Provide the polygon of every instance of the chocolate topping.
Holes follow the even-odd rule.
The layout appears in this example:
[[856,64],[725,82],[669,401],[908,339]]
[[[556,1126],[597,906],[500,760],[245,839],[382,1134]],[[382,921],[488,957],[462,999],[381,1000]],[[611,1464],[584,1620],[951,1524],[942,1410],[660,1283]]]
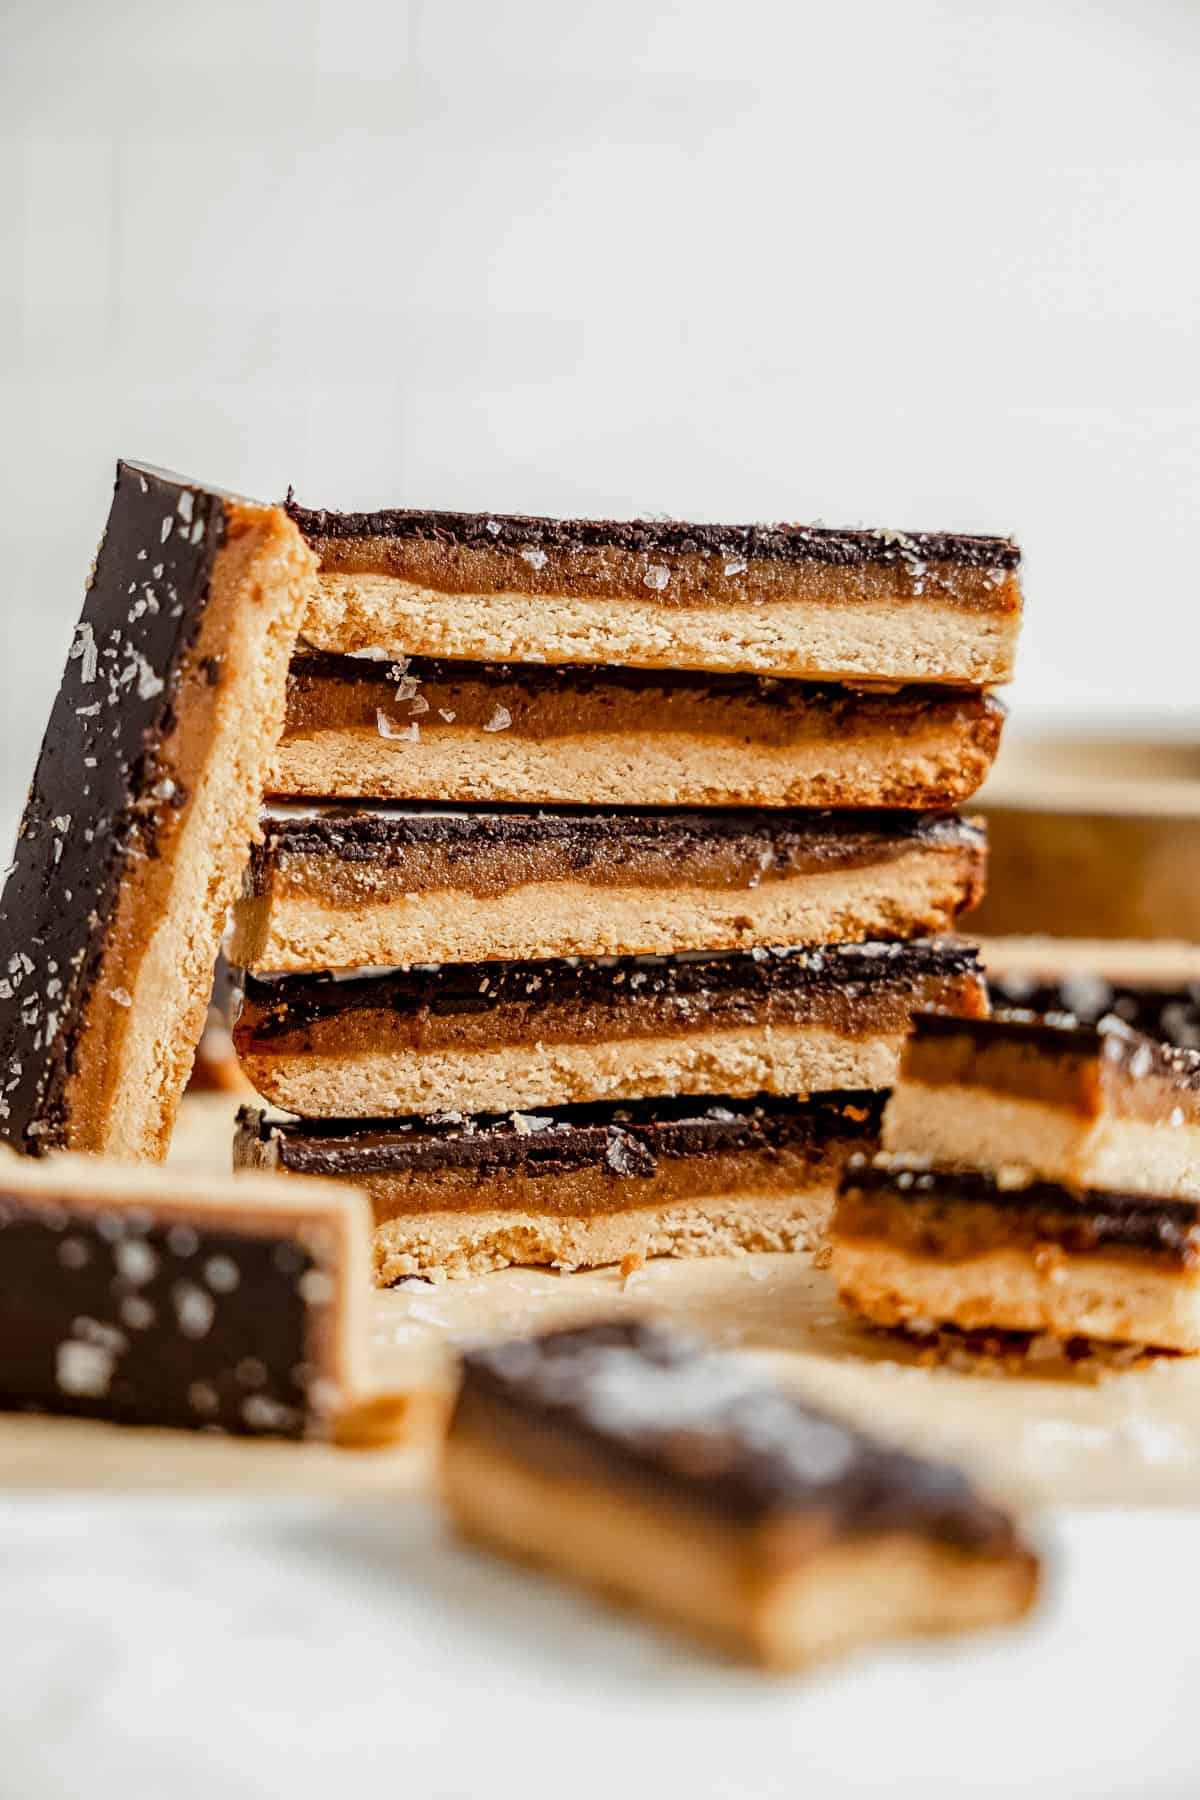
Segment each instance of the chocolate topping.
[[272,805],[263,815],[264,844],[256,852],[253,867],[259,871],[277,855],[332,856],[344,862],[386,861],[391,853],[416,845],[435,845],[453,858],[486,846],[517,850],[548,846],[565,852],[576,867],[584,867],[601,853],[611,862],[649,851],[676,856],[693,847],[733,842],[762,845],[763,872],[798,858],[840,866],[871,858],[881,845],[904,843],[981,848],[986,840],[982,826],[952,814],[880,810],[854,813],[852,827],[835,811],[724,809],[707,813],[666,809],[549,807],[533,810],[516,805],[452,808],[408,802],[402,807],[359,802],[308,809]]
[[[931,1254],[945,1254],[945,1238],[958,1222],[964,1207],[985,1207],[999,1214],[1006,1230],[1016,1227],[1029,1237],[1053,1242],[1071,1253],[1084,1254],[1105,1250],[1141,1250],[1167,1255],[1190,1268],[1200,1263],[1200,1202],[1105,1190],[1076,1190],[1054,1182],[1036,1181],[1017,1187],[1002,1185],[992,1171],[932,1169],[903,1158],[881,1158],[878,1164],[853,1163],[841,1177],[841,1194],[857,1198],[877,1196],[922,1216],[921,1234]],[[837,1229],[842,1232],[847,1220],[839,1211]]]
[[63,1142],[65,1127],[64,1085],[74,1066],[76,1041],[99,968],[123,873],[132,859],[157,856],[160,824],[187,799],[157,766],[159,748],[175,727],[174,700],[184,659],[205,610],[214,560],[226,536],[225,498],[166,473],[121,462],[108,524],[47,728],[0,908],[0,1136],[21,1150],[37,1152]]
[[537,1456],[566,1471],[580,1453],[601,1457],[613,1472],[739,1524],[750,1526],[800,1517],[805,1527],[791,1554],[801,1554],[835,1535],[913,1531],[970,1551],[1004,1552],[1016,1544],[1011,1519],[977,1495],[957,1468],[907,1454],[840,1421],[765,1377],[748,1359],[713,1350],[701,1339],[653,1323],[622,1321],[583,1326],[469,1351],[463,1361],[463,1386],[454,1427],[515,1423],[521,1452]]
[[115,1420],[124,1423],[296,1438],[303,1435],[310,1410],[305,1384],[309,1346],[304,1280],[314,1261],[294,1240],[152,1220],[136,1208],[104,1213],[32,1206],[0,1191],[0,1408]]
[[307,538],[319,547],[320,540],[392,537],[432,539],[456,547],[492,550],[560,552],[609,549],[624,552],[796,562],[815,562],[842,567],[950,562],[973,568],[1016,569],[1021,561],[1019,547],[1009,539],[944,533],[905,533],[887,530],[841,530],[784,523],[769,525],[721,525],[649,520],[621,521],[561,520],[534,517],[392,509],[347,514],[296,505],[290,488],[285,508]]
[[1113,983],[1097,975],[1081,974],[1067,977],[1059,983],[1043,983],[1017,977],[989,978],[989,988],[997,1008],[1077,1019],[1081,1024],[1094,1024],[1111,1015],[1135,1031],[1185,1050],[1200,1050],[1200,982],[1168,989]]
[[[581,1168],[600,1168],[616,1178],[653,1176],[659,1159],[744,1150],[771,1152],[792,1145],[817,1147],[834,1139],[856,1138],[869,1142],[877,1137],[884,1095],[869,1093],[814,1096],[805,1101],[763,1095],[754,1100],[682,1098],[544,1108],[524,1115],[458,1114],[379,1121],[311,1120],[279,1122],[252,1106],[239,1109],[236,1134],[244,1147],[255,1141],[271,1145],[281,1166],[291,1173],[351,1176],[375,1173],[443,1169],[470,1169],[483,1176],[518,1170],[529,1176],[557,1176]],[[235,1152],[235,1163],[254,1159]]]
[[1097,1059],[1137,1079],[1155,1075],[1180,1088],[1200,1089],[1200,1051],[1179,1048],[1131,1029],[1120,1018],[1110,1015],[1091,1025],[1072,1017],[1055,1018],[1024,1011],[1009,1011],[978,1019],[946,1014],[921,1013],[914,1022],[913,1042],[915,1055],[922,1044],[967,1037],[981,1052],[1006,1044],[1044,1058]]
[[956,941],[927,940],[892,944],[838,945],[818,950],[782,950],[526,962],[448,964],[433,968],[289,976],[247,976],[244,995],[256,1038],[266,1039],[318,1020],[353,1011],[388,1011],[407,1015],[428,1012],[438,1016],[487,1013],[509,1005],[631,1006],[661,1000],[743,995],[749,1005],[772,996],[830,988],[867,992],[882,985],[912,987],[928,978],[982,977],[976,950]]

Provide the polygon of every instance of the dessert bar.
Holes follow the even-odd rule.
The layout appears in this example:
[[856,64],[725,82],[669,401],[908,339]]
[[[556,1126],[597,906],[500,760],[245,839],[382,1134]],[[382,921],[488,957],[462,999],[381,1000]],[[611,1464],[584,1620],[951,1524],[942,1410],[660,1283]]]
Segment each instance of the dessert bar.
[[1110,1187],[1167,1196],[1200,1193],[1200,1052],[1179,1049],[1134,1031],[1114,1017],[1092,1026],[1012,1014],[976,1019],[920,1014],[902,1052],[900,1075],[884,1121],[884,1149],[937,1163],[997,1169],[1018,1166],[1043,1179],[1080,1187]]
[[268,777],[268,791],[279,795],[462,801],[715,806],[949,807],[967,800],[984,779],[998,746],[1004,708],[989,696],[931,686],[868,694],[843,687],[752,676],[539,664],[498,665],[412,657],[399,662],[308,654],[291,665],[284,731]]
[[849,1166],[830,1230],[833,1275],[842,1299],[878,1325],[1021,1331],[1144,1345],[1177,1351],[1200,1352],[1200,1203],[1156,1195],[1070,1188],[1048,1181],[1015,1182],[984,1171],[936,1169],[913,1159],[883,1156],[872,1166]]
[[945,682],[974,688],[1010,679],[1021,612],[1018,547],[1006,538],[818,528],[798,525],[728,526],[652,521],[592,521],[413,511],[341,513],[299,507],[289,500],[289,510],[319,558],[321,571],[303,635],[319,651],[393,658],[421,654],[479,661],[573,663],[752,672],[809,679]]
[[383,1286],[409,1275],[466,1275],[515,1264],[550,1264],[563,1269],[617,1263],[630,1256],[703,1255],[819,1247],[842,1169],[851,1153],[877,1149],[882,1095],[837,1094],[800,1100],[660,1099],[615,1106],[599,1104],[504,1116],[459,1114],[386,1121],[275,1121],[249,1106],[240,1110],[234,1149],[235,1167],[340,1177],[366,1190],[374,1207],[376,1280]]
[[49,722],[0,905],[0,1137],[24,1152],[62,1147],[149,1159],[161,1159],[204,1021],[221,932],[256,828],[265,766],[282,722],[288,660],[311,576],[313,559],[283,512],[228,497],[173,476],[122,462],[107,528]]
[[461,1533],[485,1546],[542,1565],[763,1665],[792,1668],[890,1637],[1000,1624],[1023,1616],[1037,1597],[1038,1562],[1008,1514],[979,1495],[957,1468],[904,1452],[809,1405],[741,1357],[718,1352],[688,1335],[649,1322],[589,1324],[468,1352],[445,1454],[443,1488],[451,1515]]
[[909,937],[943,931],[979,896],[986,849],[981,829],[951,815],[875,812],[844,819],[828,812],[460,809],[413,806],[269,808],[235,916],[230,955],[244,967],[281,973],[336,968],[652,953]]
[[282,1183],[264,1178],[189,1176],[68,1154],[34,1160],[5,1156],[0,1167],[0,1407],[141,1424],[293,1438],[330,1429],[341,1405],[363,1391],[369,1268],[367,1207],[362,1195],[346,1183]]
[[891,1087],[911,1015],[924,1007],[977,1015],[988,1009],[982,972],[972,949],[953,940],[822,948],[547,962],[445,964],[434,968],[248,978],[234,1039],[243,1070],[260,1094],[276,1106],[306,1116],[382,1116],[458,1109],[471,1112],[674,1094],[787,1094]]

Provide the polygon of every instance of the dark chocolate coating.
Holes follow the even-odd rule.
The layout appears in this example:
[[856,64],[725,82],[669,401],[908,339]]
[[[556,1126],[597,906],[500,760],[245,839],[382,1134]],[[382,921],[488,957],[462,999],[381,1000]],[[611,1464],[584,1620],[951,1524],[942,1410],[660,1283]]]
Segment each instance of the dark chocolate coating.
[[41,749],[0,907],[0,1137],[18,1149],[36,1153],[64,1142],[64,1087],[74,1067],[76,1040],[105,946],[123,874],[133,859],[156,857],[160,821],[188,800],[158,769],[158,749],[175,727],[174,702],[182,663],[204,616],[213,565],[227,530],[224,498],[174,476],[121,462],[109,520]]
[[1111,1015],[1135,1031],[1185,1050],[1200,1050],[1200,982],[1166,989],[1111,982],[1097,975],[1079,973],[1054,984],[1014,977],[988,979],[994,1006],[1003,1009],[1020,1009],[1040,1015],[1050,1014],[1074,1018],[1083,1024],[1094,1024]]
[[915,844],[983,846],[984,828],[953,814],[886,810],[854,812],[852,826],[838,812],[795,809],[714,809],[711,813],[660,808],[593,808],[558,806],[534,810],[515,804],[461,807],[406,802],[402,809],[385,803],[354,802],[307,811],[268,807],[263,816],[264,844],[256,850],[251,867],[258,872],[279,852],[300,856],[333,856],[344,862],[386,861],[391,851],[426,843],[466,857],[483,846],[525,849],[548,845],[563,848],[580,869],[602,854],[612,862],[648,850],[674,855],[716,843],[753,844],[768,859],[762,867],[784,866],[793,851],[829,861],[831,868],[871,858],[874,845],[909,841]]
[[100,1214],[44,1205],[34,1208],[0,1192],[0,1407],[150,1425],[298,1438],[310,1414],[304,1383],[307,1310],[301,1283],[314,1264],[292,1240],[151,1221],[134,1208]]
[[388,1011],[404,1015],[427,1012],[440,1016],[484,1013],[513,1003],[588,1006],[671,999],[744,995],[750,1005],[774,995],[797,994],[830,987],[871,989],[881,984],[910,986],[926,978],[983,977],[975,949],[955,941],[926,940],[884,944],[838,945],[819,950],[735,952],[685,956],[472,963],[340,976],[328,974],[245,977],[245,997],[255,1011],[254,1036],[263,1040],[317,1020],[355,1011]]
[[855,1138],[871,1149],[878,1137],[884,1094],[840,1094],[797,1099],[763,1095],[753,1100],[678,1098],[540,1108],[521,1115],[451,1114],[395,1120],[272,1120],[258,1109],[244,1105],[238,1113],[235,1164],[254,1160],[245,1153],[253,1144],[273,1142],[281,1167],[292,1173],[343,1176],[442,1169],[471,1169],[483,1177],[515,1170],[530,1176],[554,1176],[592,1166],[617,1178],[653,1176],[659,1159],[748,1150],[774,1151],[793,1146],[818,1148],[831,1140]]
[[1010,1517],[978,1496],[958,1469],[896,1449],[839,1420],[765,1377],[747,1359],[714,1350],[702,1340],[655,1323],[624,1321],[584,1325],[467,1352],[463,1362],[463,1385],[452,1431],[479,1425],[503,1439],[510,1424],[519,1432],[516,1449],[565,1474],[590,1474],[598,1461],[613,1476],[740,1526],[795,1522],[799,1528],[792,1555],[784,1538],[778,1552],[786,1562],[840,1536],[909,1531],[967,1550],[999,1554],[1016,1546]]
[[1100,1058],[1137,1078],[1154,1075],[1186,1088],[1200,1087],[1200,1051],[1179,1048],[1129,1028],[1120,1018],[1110,1015],[1093,1024],[1073,1018],[1057,1019],[1022,1010],[975,1018],[926,1012],[915,1016],[913,1037],[916,1042],[967,1036],[981,1049],[1006,1043],[1046,1058]]
[[1034,1181],[1018,1188],[1002,1187],[990,1171],[906,1168],[862,1164],[848,1167],[839,1183],[842,1194],[884,1195],[895,1204],[925,1208],[935,1229],[940,1216],[950,1220],[966,1205],[984,1205],[1012,1219],[1038,1236],[1076,1255],[1109,1250],[1140,1250],[1164,1255],[1189,1268],[1200,1261],[1200,1203],[1106,1190],[1077,1190],[1049,1181]]
[[608,549],[630,553],[734,557],[755,560],[810,562],[846,567],[876,564],[951,562],[974,568],[1016,569],[1021,561],[1019,547],[1010,539],[948,533],[906,533],[883,530],[842,530],[795,524],[722,525],[650,520],[619,521],[563,520],[522,516],[393,509],[347,513],[298,506],[290,489],[285,507],[306,538],[318,542],[322,539],[388,537],[435,539],[466,548],[568,552],[583,549]]

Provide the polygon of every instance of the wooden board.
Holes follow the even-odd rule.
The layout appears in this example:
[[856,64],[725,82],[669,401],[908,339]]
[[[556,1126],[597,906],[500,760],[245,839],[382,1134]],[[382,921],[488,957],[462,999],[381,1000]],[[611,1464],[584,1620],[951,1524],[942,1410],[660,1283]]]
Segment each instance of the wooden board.
[[[547,1270],[514,1270],[441,1285],[413,1282],[375,1296],[371,1320],[373,1364],[380,1385],[449,1392],[455,1343],[495,1333],[524,1332],[572,1319],[637,1310],[664,1315],[756,1355],[812,1396],[912,1445],[963,1458],[1001,1490],[1022,1501],[1200,1502],[1200,1359],[1161,1359],[1126,1370],[1045,1361],[1015,1374],[969,1358],[928,1367],[918,1349],[860,1327],[838,1304],[828,1275],[800,1256],[751,1255],[725,1259],[653,1262],[623,1284],[615,1269],[563,1276]],[[435,1469],[431,1441],[392,1449],[350,1451],[12,1417],[0,1419],[0,1485],[340,1493],[379,1497],[427,1492]],[[172,1160],[203,1169],[225,1168],[233,1102],[221,1095],[187,1100]]]

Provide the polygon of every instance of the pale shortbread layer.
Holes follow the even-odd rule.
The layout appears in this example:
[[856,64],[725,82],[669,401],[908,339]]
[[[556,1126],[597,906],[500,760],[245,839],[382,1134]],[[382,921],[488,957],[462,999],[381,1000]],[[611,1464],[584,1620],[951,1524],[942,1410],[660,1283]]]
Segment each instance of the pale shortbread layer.
[[981,1627],[1020,1618],[1035,1598],[1036,1574],[1029,1558],[973,1555],[909,1532],[863,1535],[823,1545],[786,1569],[772,1568],[747,1531],[631,1495],[619,1485],[547,1473],[463,1432],[451,1432],[443,1464],[443,1493],[456,1526],[466,1537],[519,1559],[546,1566],[621,1603],[634,1605],[726,1649],[770,1667],[798,1667],[884,1638]]
[[[584,1215],[542,1213],[513,1209],[429,1211],[386,1219],[375,1228],[375,1280],[385,1287],[405,1276],[419,1275],[434,1280],[461,1278],[512,1266],[549,1266],[563,1270],[616,1264],[630,1258],[723,1256],[749,1252],[815,1251],[821,1247],[835,1201],[836,1181],[817,1179],[811,1188],[786,1194],[734,1193],[698,1197],[672,1208],[629,1209]],[[367,1175],[357,1181],[368,1193],[385,1192],[388,1177]]]
[[833,1234],[831,1269],[841,1298],[879,1326],[950,1325],[967,1331],[1010,1330],[1133,1344],[1191,1353],[1200,1351],[1200,1271],[1154,1268],[1130,1258],[1074,1255],[1052,1245],[1034,1252],[1004,1248],[961,1261],[919,1257],[882,1241],[841,1238]]
[[578,1102],[696,1094],[741,1096],[875,1090],[892,1086],[905,1033],[847,1037],[819,1026],[754,1027],[583,1043],[540,1043],[461,1050],[394,1049],[337,1056],[323,1053],[272,1053],[269,1038],[260,1053],[244,1054],[241,1066],[259,1093],[273,1104],[305,1117],[380,1117],[442,1112],[499,1112]]
[[494,895],[436,891],[341,908],[314,895],[278,889],[243,898],[235,908],[230,958],[251,971],[289,972],[375,966],[673,952],[688,949],[739,949],[753,945],[806,946],[941,934],[950,928],[969,890],[974,866],[935,847],[917,846],[866,868],[768,879],[755,889],[597,885],[570,881],[531,883]]
[[804,679],[887,680],[985,686],[1011,680],[1020,620],[1020,610],[997,612],[959,608],[929,600],[816,603],[798,600],[689,607],[631,598],[618,599],[511,592],[449,595],[392,575],[321,573],[302,633],[312,647],[334,654],[369,654],[382,659],[424,655],[492,662],[581,663],[759,673]]
[[1158,1122],[1107,1115],[1088,1117],[1068,1107],[986,1090],[923,1084],[906,1078],[895,1088],[884,1115],[883,1149],[942,1165],[996,1169],[1018,1168],[1039,1179],[1077,1188],[1095,1188],[1179,1198],[1200,1197],[1200,1129],[1179,1117],[1175,1124],[1170,1111]]
[[[287,667],[315,563],[299,534],[281,512],[229,503],[229,534],[214,563],[210,595],[197,635],[186,656],[174,709],[177,724],[159,754],[162,776],[189,798],[162,840],[159,854],[129,864],[81,1032],[79,1053],[69,1081],[69,1148],[135,1159],[162,1161],[205,1020],[220,939],[258,824],[266,763],[283,723]],[[213,665],[223,672],[216,686],[209,677]]]
[[948,725],[892,738],[885,732],[836,734],[822,741],[800,738],[790,744],[722,742],[697,731],[655,729],[626,733],[599,732],[537,740],[505,730],[429,729],[417,721],[390,734],[343,727],[284,736],[267,776],[267,792],[273,795],[495,802],[566,803],[597,805],[777,806],[858,808],[950,806],[968,800],[986,776],[991,759],[989,748],[973,740],[971,727]]

